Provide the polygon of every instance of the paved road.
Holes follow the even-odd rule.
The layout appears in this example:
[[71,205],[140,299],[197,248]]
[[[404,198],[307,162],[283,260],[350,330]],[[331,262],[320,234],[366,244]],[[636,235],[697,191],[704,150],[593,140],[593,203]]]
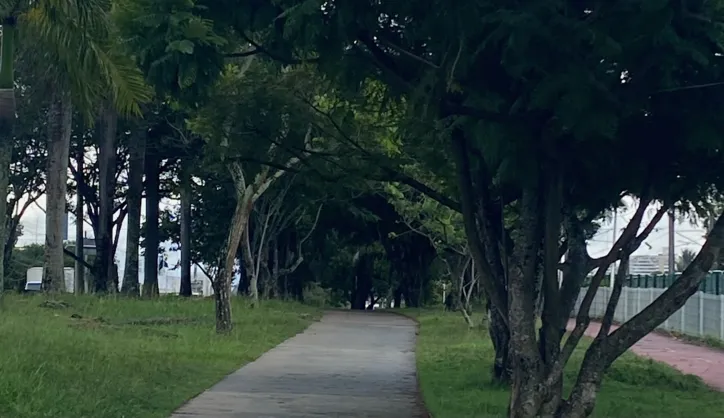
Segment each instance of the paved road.
[[[630,349],[635,353],[669,365],[685,373],[699,376],[707,385],[724,392],[724,350],[720,350],[694,345],[669,337],[653,333],[646,336]],[[600,330],[600,324],[593,322],[587,330],[586,335],[594,338]],[[572,329],[575,325],[575,321],[569,321],[569,328]],[[617,328],[613,325],[611,332]]]
[[414,350],[416,326],[413,321],[397,315],[372,312],[328,312],[320,322],[312,325],[304,332],[283,343],[234,373],[175,412],[171,418],[207,417],[212,418],[275,418],[328,417],[371,418],[426,418],[418,401]]

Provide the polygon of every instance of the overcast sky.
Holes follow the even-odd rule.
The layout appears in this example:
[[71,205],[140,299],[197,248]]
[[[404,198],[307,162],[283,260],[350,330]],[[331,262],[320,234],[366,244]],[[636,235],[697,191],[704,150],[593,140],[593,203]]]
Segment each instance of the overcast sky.
[[[38,205],[33,205],[29,208],[21,222],[24,227],[23,235],[17,243],[21,246],[36,243],[44,243],[45,224],[43,208],[45,208],[45,200],[43,196],[37,201]],[[697,251],[703,245],[705,232],[703,228],[695,226],[686,220],[677,220],[675,227],[675,247],[677,256],[685,249]],[[650,236],[635,254],[647,254],[654,255],[667,252],[668,243],[668,220],[665,215]],[[603,255],[611,248],[613,236],[613,225],[610,221],[603,224],[598,234],[589,241],[589,254],[594,257]],[[636,202],[630,199],[626,199],[627,208],[619,211],[617,218],[616,227],[619,235],[631,217],[636,209]],[[116,256],[119,263],[119,273],[122,275],[126,252],[126,225],[124,222]],[[179,258],[179,252],[169,252],[168,261],[169,266],[173,266]],[[647,210],[642,227],[650,220],[657,208],[653,206]],[[74,239],[75,229],[75,221],[73,216],[70,217],[69,233],[70,239]],[[91,227],[87,223],[85,229],[87,238],[93,236]],[[174,202],[163,200],[162,207],[172,206]]]

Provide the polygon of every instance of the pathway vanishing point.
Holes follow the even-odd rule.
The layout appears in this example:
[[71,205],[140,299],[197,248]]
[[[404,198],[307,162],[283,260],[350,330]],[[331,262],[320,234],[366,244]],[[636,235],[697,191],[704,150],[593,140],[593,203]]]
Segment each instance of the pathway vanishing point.
[[[724,391],[724,351],[706,347],[698,346],[655,333],[651,333],[635,344],[630,350],[634,353],[669,365],[684,373],[698,376],[708,385],[717,390]],[[586,335],[594,338],[600,330],[600,323],[593,322],[587,330]],[[572,319],[569,323],[569,329],[573,329],[576,323]],[[610,332],[614,331],[617,327],[613,325]]]
[[399,315],[373,312],[327,312],[320,322],[313,324],[304,332],[288,340],[232,374],[176,411],[171,418],[290,418],[313,417],[387,418],[425,418],[424,408],[420,404],[417,389],[415,354],[416,323]]

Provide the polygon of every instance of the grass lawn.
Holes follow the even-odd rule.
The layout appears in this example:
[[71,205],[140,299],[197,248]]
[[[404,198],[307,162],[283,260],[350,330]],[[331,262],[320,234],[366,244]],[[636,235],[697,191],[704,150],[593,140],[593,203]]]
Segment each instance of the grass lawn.
[[[425,402],[434,418],[504,417],[507,409],[508,391],[493,384],[489,378],[492,367],[493,349],[486,331],[469,330],[460,314],[446,314],[439,311],[407,311],[403,312],[417,318],[421,324],[417,345],[417,363],[421,389]],[[683,374],[665,365],[627,353],[613,364],[604,381],[593,416],[600,418],[691,418],[724,418],[724,394],[709,389],[697,377]],[[575,378],[577,368],[584,354],[581,347],[572,359],[566,374],[566,383],[571,384]]]
[[232,310],[235,324],[232,336],[217,336],[214,331],[214,305],[212,300],[165,298],[153,301],[69,296],[56,299],[66,302],[68,306],[42,307],[47,298],[39,296],[6,296],[0,309],[0,418],[56,417],[61,418],[137,418],[166,417],[187,400],[211,386],[229,373],[304,329],[319,316],[319,310],[299,304],[270,301],[253,310],[242,300],[235,300]]

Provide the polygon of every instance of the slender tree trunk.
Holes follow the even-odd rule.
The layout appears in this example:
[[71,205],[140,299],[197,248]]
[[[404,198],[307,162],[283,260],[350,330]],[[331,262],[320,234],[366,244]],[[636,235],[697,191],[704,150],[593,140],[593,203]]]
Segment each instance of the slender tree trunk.
[[66,208],[67,174],[69,159],[72,113],[72,107],[69,95],[65,92],[53,91],[48,112],[48,158],[46,178],[46,222],[44,268],[42,284],[45,291],[62,291],[65,287],[63,241],[63,237]]
[[99,236],[97,237],[99,250],[98,255],[97,271],[95,281],[95,292],[100,293],[109,292],[114,293],[118,291],[113,278],[114,255],[113,250],[113,212],[115,189],[116,147],[117,125],[117,112],[107,103],[103,108],[100,123],[99,164]]
[[[13,148],[13,134],[16,116],[16,108],[14,86],[14,60],[15,56],[14,49],[14,41],[17,29],[14,16],[3,19],[2,26],[2,43],[0,47],[0,176],[0,219],[2,223],[0,227],[0,242],[5,242],[7,232],[5,221],[7,214],[7,199],[10,174],[10,166]],[[4,292],[5,284],[5,252],[4,250],[0,260],[0,295]]]
[[13,144],[12,135],[6,135],[3,131],[0,134],[0,226],[0,241],[5,244],[1,255],[0,253],[0,295],[4,292],[5,286],[5,271],[6,259],[9,260],[12,248],[8,249],[8,244],[14,245],[14,240],[10,244],[7,238],[13,238],[9,236],[11,234],[10,227],[6,221],[8,208],[7,201],[7,191],[9,186],[10,166],[12,156]]
[[180,198],[181,204],[180,234],[181,244],[181,254],[180,267],[181,271],[180,284],[180,296],[190,297],[192,295],[191,282],[191,209],[192,202],[191,183],[190,160],[182,161],[181,180],[181,194]]
[[146,147],[146,133],[144,132],[132,138],[129,151],[130,155],[128,181],[128,218],[126,252],[124,275],[122,283],[122,293],[129,296],[139,296],[139,252],[141,229],[141,211],[143,188],[143,176]]
[[[250,186],[237,196],[237,202],[235,212],[230,227],[224,253],[225,255],[224,265],[221,272],[215,280],[216,306],[216,329],[217,333],[229,333],[233,328],[230,303],[231,284],[233,280],[235,262],[238,249],[248,223],[249,217],[253,204],[252,196],[254,189]],[[247,273],[250,277],[250,292],[258,296],[258,290],[256,287],[256,275]]]
[[146,226],[144,268],[143,296],[150,297],[158,296],[159,292],[158,285],[159,226],[159,203],[160,199],[159,186],[160,169],[158,156],[153,152],[148,152],[145,161],[146,185]]
[[80,190],[80,185],[83,180],[82,175],[84,167],[84,155],[85,151],[82,138],[78,138],[78,144],[76,157],[77,161],[77,173],[76,182],[78,185],[76,193],[76,206],[75,210],[76,224],[76,247],[75,252],[77,257],[75,264],[74,293],[78,295],[83,293],[85,288],[85,267],[82,261],[84,257],[84,212],[83,208],[84,202],[83,194]]

